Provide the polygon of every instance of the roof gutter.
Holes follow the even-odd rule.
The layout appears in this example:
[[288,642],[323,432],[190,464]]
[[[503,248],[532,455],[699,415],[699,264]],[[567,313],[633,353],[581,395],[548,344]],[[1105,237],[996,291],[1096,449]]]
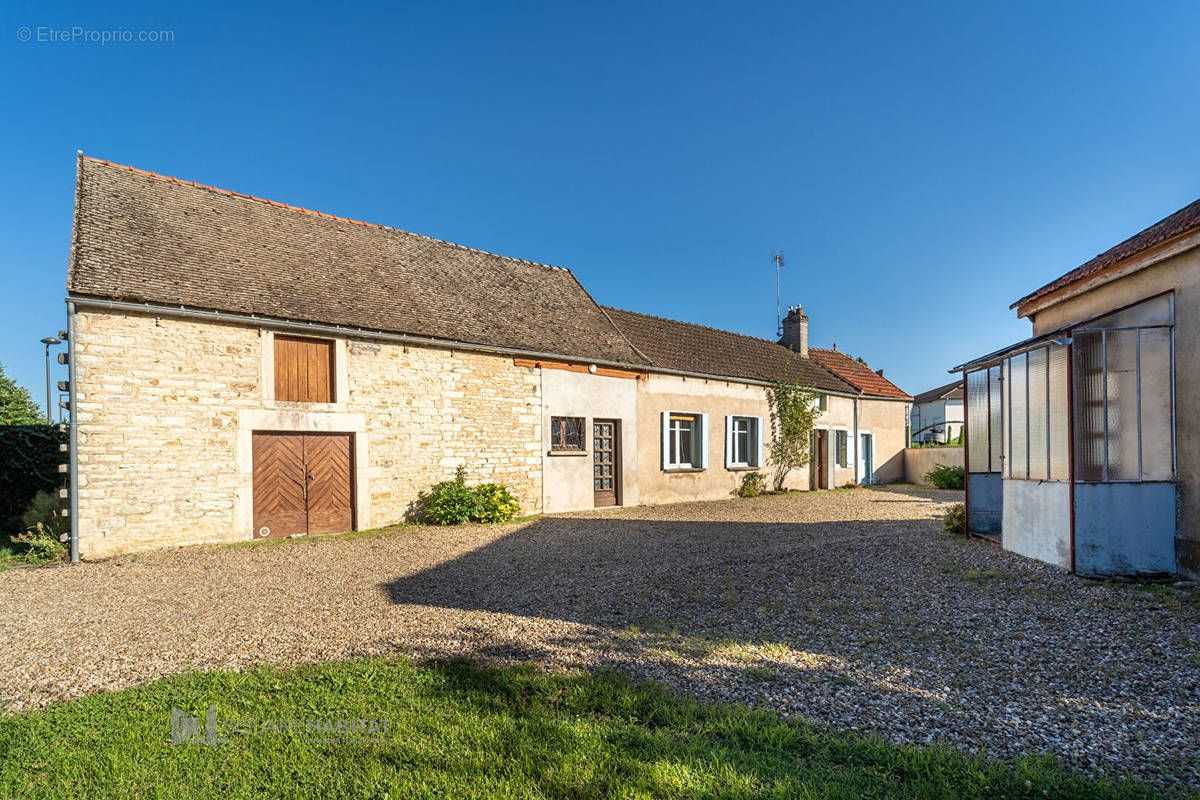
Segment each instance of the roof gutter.
[[[435,349],[467,351],[491,355],[584,363],[627,370],[633,369],[646,372],[759,386],[772,386],[773,382],[747,378],[671,369],[650,365],[598,359],[556,353],[446,340],[346,326],[306,322],[177,306],[170,306],[69,295],[65,300],[77,308],[90,308],[201,321],[267,327],[275,330],[335,336],[350,336]],[[824,394],[853,398],[862,395],[834,390],[819,389]]]

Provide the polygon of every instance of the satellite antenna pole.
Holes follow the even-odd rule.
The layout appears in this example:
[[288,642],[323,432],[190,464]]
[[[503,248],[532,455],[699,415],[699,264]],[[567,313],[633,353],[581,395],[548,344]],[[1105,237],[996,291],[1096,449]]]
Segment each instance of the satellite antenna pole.
[[780,271],[784,264],[784,259],[781,251],[776,251],[773,256],[773,260],[776,269],[777,287],[777,337],[782,335],[780,284]]

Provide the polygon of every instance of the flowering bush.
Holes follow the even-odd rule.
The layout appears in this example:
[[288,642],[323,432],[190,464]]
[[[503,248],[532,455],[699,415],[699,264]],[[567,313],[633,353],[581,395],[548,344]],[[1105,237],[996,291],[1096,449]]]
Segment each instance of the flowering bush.
[[519,506],[515,498],[504,485],[493,483],[483,484],[477,487],[466,486],[466,469],[461,466],[457,469],[455,479],[435,484],[427,495],[423,494],[419,500],[420,518],[438,525],[455,525],[472,521],[492,523],[508,521],[519,513]]
[[781,379],[768,389],[767,396],[771,412],[772,438],[769,447],[768,461],[770,465],[772,486],[775,491],[782,491],[788,474],[793,470],[805,466],[809,461],[810,438],[817,417],[822,413],[818,406],[819,394],[801,383],[798,373],[793,381],[787,382]]
[[505,486],[495,483],[481,484],[474,489],[478,502],[477,521],[490,523],[505,522],[517,515],[519,511],[519,505],[515,498]]
[[62,536],[53,532],[43,523],[39,522],[24,532],[11,537],[13,542],[25,548],[25,560],[36,563],[64,560],[68,552],[66,546],[61,540]]

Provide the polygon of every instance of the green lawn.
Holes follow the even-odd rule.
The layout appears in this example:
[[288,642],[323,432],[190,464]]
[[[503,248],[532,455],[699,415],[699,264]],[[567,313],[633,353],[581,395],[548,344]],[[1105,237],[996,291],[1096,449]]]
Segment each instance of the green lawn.
[[[719,797],[1130,798],[1159,796],[1142,784],[1095,782],[1064,770],[1045,758],[1013,764],[991,763],[937,748],[904,747],[780,719],[773,714],[726,706],[705,706],[675,698],[657,686],[631,683],[615,675],[546,675],[530,668],[492,669],[462,663],[416,667],[404,661],[365,660],[280,670],[266,667],[247,673],[198,673],[167,678],[143,687],[71,701],[37,712],[0,719],[0,797],[303,797]],[[171,743],[168,719],[172,706],[197,715],[203,736],[205,710],[215,702],[220,730],[236,719],[388,719],[389,728],[379,741],[315,741],[308,733],[221,733],[228,743]]]

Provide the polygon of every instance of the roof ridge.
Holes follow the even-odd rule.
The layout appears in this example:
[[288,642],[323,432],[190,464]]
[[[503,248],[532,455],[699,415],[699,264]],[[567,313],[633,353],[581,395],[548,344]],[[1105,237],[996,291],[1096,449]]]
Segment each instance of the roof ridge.
[[[786,352],[789,358],[799,356],[805,361],[810,369],[814,367],[853,390],[859,390],[857,386],[816,359],[804,357],[789,347],[772,340],[691,322],[679,320],[612,307],[600,306],[605,312],[614,311],[677,325],[683,325],[720,334],[737,337],[758,344],[766,344]],[[615,326],[620,329],[619,325]]]
[[613,307],[601,306],[605,311],[611,310],[646,317],[676,324],[682,324],[715,332],[739,337],[760,343],[770,344],[790,351],[790,349],[772,340],[725,329],[717,328],[697,323],[680,320]]
[[268,205],[335,221],[348,223],[407,235],[472,252],[516,262],[556,270],[571,272],[570,268],[506,255],[468,246],[431,236],[391,226],[367,222],[331,214],[261,197],[162,174],[90,156],[83,155],[80,151],[80,159],[170,182],[215,192],[221,194],[250,200]]

